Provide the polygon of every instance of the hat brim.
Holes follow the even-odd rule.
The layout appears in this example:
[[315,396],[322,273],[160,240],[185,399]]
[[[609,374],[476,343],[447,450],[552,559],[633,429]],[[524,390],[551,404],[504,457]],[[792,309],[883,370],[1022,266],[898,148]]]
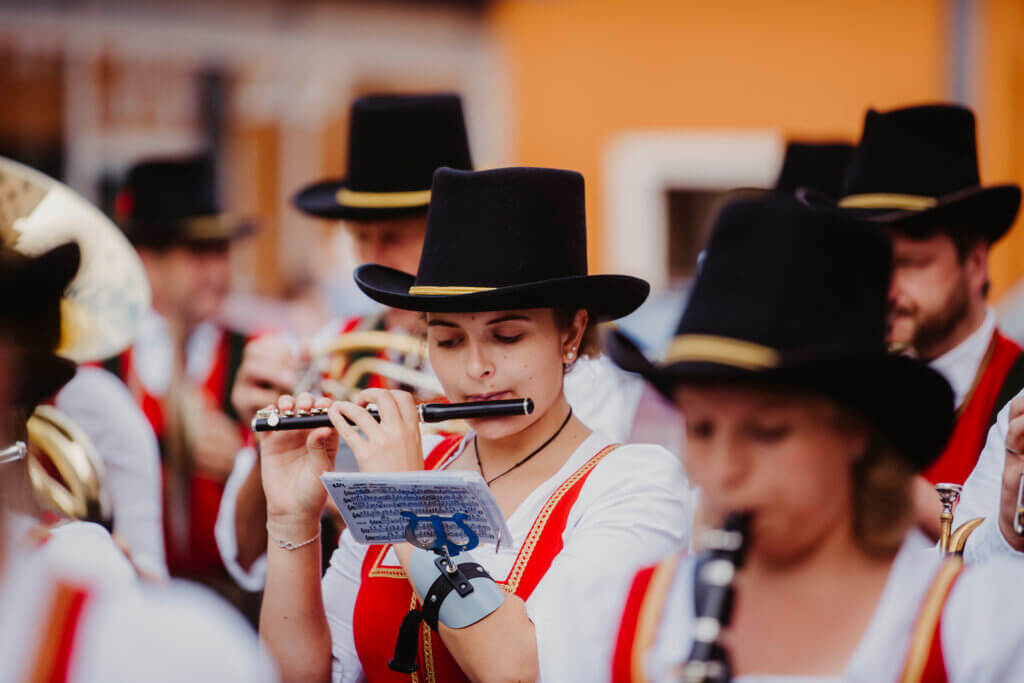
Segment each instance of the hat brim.
[[30,350],[23,353],[19,359],[19,367],[17,374],[15,401],[29,414],[41,403],[55,395],[63,386],[73,378],[77,370],[77,366],[74,362],[46,351]]
[[1021,189],[1014,185],[996,185],[998,186],[970,188],[937,198],[935,206],[919,211],[879,209],[843,208],[834,200],[810,188],[801,188],[796,195],[804,204],[814,209],[830,209],[878,222],[893,229],[913,234],[927,234],[939,226],[958,227],[982,234],[991,245],[1000,240],[1012,226],[1018,213],[1021,200]]
[[641,279],[623,275],[594,275],[557,278],[464,294],[442,295],[411,295],[408,290],[415,284],[415,277],[402,271],[368,263],[355,271],[355,281],[362,291],[376,301],[391,307],[405,310],[440,313],[457,313],[540,308],[586,308],[593,321],[606,321],[622,317],[636,310],[649,294],[649,284]]
[[320,181],[304,187],[293,196],[292,203],[299,211],[318,218],[361,221],[387,220],[421,214],[425,215],[429,206],[429,201],[415,203],[409,206],[387,207],[357,207],[339,203],[338,194],[341,189],[350,189],[346,179]]
[[923,470],[940,455],[952,432],[955,416],[952,391],[941,376],[922,362],[910,358],[885,353],[803,361],[766,370],[755,371],[708,361],[686,361],[663,365],[653,362],[623,333],[613,329],[605,338],[606,352],[619,367],[642,376],[671,400],[674,389],[684,384],[723,383],[742,383],[790,387],[830,397],[857,410],[871,421],[916,470]]

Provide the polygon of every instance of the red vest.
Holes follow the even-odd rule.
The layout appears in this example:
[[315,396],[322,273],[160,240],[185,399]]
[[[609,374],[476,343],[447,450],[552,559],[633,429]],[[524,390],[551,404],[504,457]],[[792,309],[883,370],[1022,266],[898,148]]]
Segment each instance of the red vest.
[[932,483],[948,482],[962,485],[973,470],[985,443],[995,410],[1002,406],[996,406],[1008,374],[1021,353],[1021,347],[996,330],[979,368],[973,385],[958,411],[957,420],[953,433],[943,453],[922,474]]
[[88,591],[80,587],[61,582],[55,588],[53,601],[41,635],[41,642],[35,655],[27,683],[63,683],[70,678],[70,664],[74,651],[75,640],[83,610],[89,597]]
[[[190,475],[188,483],[189,518],[186,551],[180,550],[171,541],[170,516],[167,512],[167,481],[165,476],[165,508],[164,521],[165,548],[169,572],[175,576],[202,576],[225,573],[214,536],[214,528],[224,487],[223,482],[196,471]],[[208,398],[226,412],[230,405],[230,394],[245,337],[225,331],[218,343],[210,370],[201,386]],[[162,443],[165,435],[166,423],[163,398],[146,390],[138,375],[133,359],[133,349],[129,348],[112,363],[104,364],[123,379],[151,424],[158,440]],[[248,432],[243,425],[239,426],[244,439]]]
[[[644,669],[644,657],[655,641],[664,606],[681,558],[677,554],[657,565],[639,571],[635,576],[628,595],[621,620],[612,663],[612,683],[639,683],[649,680]],[[947,677],[941,645],[941,618],[943,608],[955,582],[963,568],[962,557],[953,555],[943,563],[922,603],[911,637],[910,646],[905,660],[901,683],[946,683]]]
[[[353,622],[355,646],[368,681],[421,681],[428,683],[468,680],[446,648],[439,635],[431,630],[425,623],[421,625],[419,652],[420,671],[411,675],[395,673],[386,667],[393,654],[399,626],[408,611],[417,604],[413,590],[402,568],[381,565],[390,546],[375,545],[368,548],[361,572],[361,582],[354,609]],[[562,548],[562,538],[570,512],[592,469],[617,446],[608,446],[593,456],[552,493],[543,506],[521,547],[507,578],[497,583],[505,590],[526,602]],[[458,447],[462,436],[452,436],[447,438],[431,451],[425,462],[425,469],[438,469]]]

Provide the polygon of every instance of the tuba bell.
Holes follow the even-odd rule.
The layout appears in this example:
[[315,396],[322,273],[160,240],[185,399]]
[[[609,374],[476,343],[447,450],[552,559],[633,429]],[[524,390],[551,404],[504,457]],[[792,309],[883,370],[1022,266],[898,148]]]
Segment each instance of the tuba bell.
[[[443,390],[436,378],[427,369],[427,345],[425,339],[414,335],[380,331],[354,331],[339,335],[328,342],[315,345],[311,350],[313,361],[310,371],[304,378],[305,385],[298,388],[307,392],[314,377],[320,378],[320,387],[323,392],[342,401],[359,392],[360,383],[369,375],[378,375],[413,389],[421,398],[430,399],[443,394]],[[396,356],[402,360],[393,360],[388,356]]]
[[[131,343],[150,305],[150,288],[142,263],[123,234],[103,213],[64,184],[23,165],[0,156],[0,239],[5,245],[30,257],[71,241],[77,242],[81,256],[80,268],[61,299],[61,341],[56,354],[78,363],[96,361],[118,354]],[[111,495],[103,463],[92,441],[70,418],[51,406],[40,405],[28,420],[28,470],[36,498],[42,508],[71,518],[110,522],[112,515]]]

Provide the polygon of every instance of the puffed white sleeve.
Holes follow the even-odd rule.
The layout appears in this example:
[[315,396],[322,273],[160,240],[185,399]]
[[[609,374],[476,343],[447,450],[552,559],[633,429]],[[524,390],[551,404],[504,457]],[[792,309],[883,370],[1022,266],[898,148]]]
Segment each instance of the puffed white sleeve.
[[79,368],[75,376],[56,396],[56,407],[75,421],[92,440],[106,468],[113,506],[113,531],[125,540],[131,548],[133,562],[142,569],[157,576],[167,576],[162,517],[162,491],[159,449],[152,427],[127,388],[116,376],[101,368],[84,366]]
[[[609,588],[623,583],[639,569],[687,546],[692,522],[689,485],[678,458],[659,446],[629,445],[612,452],[592,471],[571,513],[563,538],[564,546],[527,602],[527,612],[535,627],[541,681],[601,681],[612,653],[609,649],[622,612],[621,594]],[[566,653],[588,653],[582,657]]]
[[236,456],[232,471],[227,481],[221,498],[214,530],[216,544],[223,563],[229,574],[238,585],[245,590],[255,592],[263,589],[266,582],[266,553],[260,555],[248,569],[243,568],[238,561],[238,546],[236,530],[236,506],[240,490],[256,463],[255,448],[245,447]]
[[[1005,462],[1005,444],[1009,418],[1009,402],[998,412],[996,421],[989,430],[985,445],[974,469],[964,484],[959,503],[954,512],[953,529],[974,518],[982,517],[986,520],[968,537],[964,551],[965,561],[969,564],[977,564],[998,556],[1024,558],[1024,554],[1013,549],[1003,537],[998,524],[1003,471]],[[1024,395],[1023,391],[1016,396]]]
[[1021,565],[1016,561],[1006,558],[995,558],[983,565],[968,565],[953,587],[943,612],[940,631],[943,656],[950,683],[965,683],[1015,681],[1024,680],[1024,622],[1019,618],[1024,611],[1024,592],[1016,590],[1021,576]]
[[81,640],[77,642],[68,681],[145,681],[149,683],[245,681],[272,683],[279,680],[275,665],[250,625],[224,601],[208,590],[186,582],[174,581],[165,586],[148,586],[137,592],[101,596],[93,603],[88,603],[79,630]]
[[355,542],[347,528],[341,535],[337,549],[332,554],[330,564],[322,579],[322,591],[327,619],[331,635],[332,651],[332,681],[336,683],[361,681],[366,680],[355,647],[353,627],[354,608],[360,586],[362,565],[367,549]]

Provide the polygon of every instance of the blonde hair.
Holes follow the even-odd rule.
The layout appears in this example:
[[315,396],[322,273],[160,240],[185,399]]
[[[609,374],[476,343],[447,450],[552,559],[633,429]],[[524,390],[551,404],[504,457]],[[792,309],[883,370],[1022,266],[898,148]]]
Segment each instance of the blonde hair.
[[866,553],[872,555],[888,555],[897,551],[913,521],[913,508],[911,487],[915,471],[909,463],[871,423],[857,412],[835,403],[834,420],[838,429],[853,430],[868,434],[867,445],[864,454],[853,463],[850,477],[853,534],[858,546]]

